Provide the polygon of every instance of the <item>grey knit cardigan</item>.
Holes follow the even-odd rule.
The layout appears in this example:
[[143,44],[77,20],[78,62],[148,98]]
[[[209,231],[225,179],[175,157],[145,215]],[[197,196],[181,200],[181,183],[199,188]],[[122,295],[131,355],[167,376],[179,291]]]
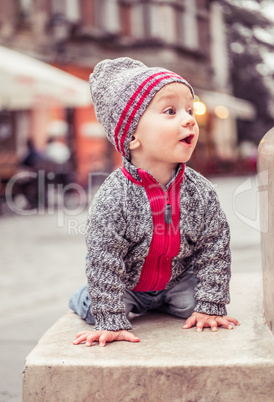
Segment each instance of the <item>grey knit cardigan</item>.
[[[108,330],[131,329],[131,325],[126,316],[123,296],[125,288],[132,289],[138,284],[145,259],[149,252],[153,231],[153,223],[151,210],[147,195],[143,187],[135,184],[127,178],[119,167],[107,178],[98,191],[90,207],[86,230],[86,240],[88,251],[88,256],[86,266],[86,272],[91,300],[91,311],[96,320],[95,329]],[[198,280],[194,295],[197,302],[195,311],[209,314],[226,315],[226,309],[225,304],[229,303],[229,288],[231,259],[229,246],[230,236],[229,227],[224,213],[221,208],[213,185],[201,175],[190,168],[186,167],[180,190],[180,247],[178,255],[172,259],[170,279],[165,288],[169,289],[179,282],[182,275],[187,269],[192,268]],[[123,159],[123,163],[126,169],[136,180],[140,180],[137,168],[130,164],[127,159]]]

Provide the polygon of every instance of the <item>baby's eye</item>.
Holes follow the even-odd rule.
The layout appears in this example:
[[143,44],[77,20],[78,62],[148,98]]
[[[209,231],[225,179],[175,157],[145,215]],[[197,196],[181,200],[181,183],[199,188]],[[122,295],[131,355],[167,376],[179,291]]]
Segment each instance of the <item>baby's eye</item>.
[[195,113],[193,109],[188,109],[187,112],[189,114],[192,116],[194,116]]
[[176,113],[175,109],[172,107],[170,107],[164,111],[164,114],[171,115],[175,115]]

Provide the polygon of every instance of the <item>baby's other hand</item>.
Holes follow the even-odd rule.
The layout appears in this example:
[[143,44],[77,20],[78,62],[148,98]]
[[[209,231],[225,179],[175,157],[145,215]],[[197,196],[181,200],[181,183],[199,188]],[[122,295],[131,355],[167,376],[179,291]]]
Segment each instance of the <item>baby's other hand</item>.
[[139,342],[141,340],[132,333],[126,330],[113,331],[99,330],[94,331],[86,331],[78,333],[72,344],[76,345],[86,341],[85,346],[90,347],[94,341],[98,342],[100,346],[104,346],[108,342],[116,341],[120,341]]
[[200,332],[204,329],[202,328],[210,327],[213,332],[217,331],[217,327],[219,326],[223,326],[227,328],[228,329],[233,329],[233,325],[231,323],[235,325],[240,325],[240,324],[237,319],[228,316],[224,316],[210,315],[202,313],[195,312],[187,319],[183,328],[186,329],[190,328],[196,324],[196,329],[199,333]]

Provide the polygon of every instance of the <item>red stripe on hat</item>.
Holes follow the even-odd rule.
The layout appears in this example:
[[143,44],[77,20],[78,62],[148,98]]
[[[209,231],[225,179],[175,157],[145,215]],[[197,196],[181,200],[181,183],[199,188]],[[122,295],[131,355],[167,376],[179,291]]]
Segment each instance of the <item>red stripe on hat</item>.
[[138,95],[147,83],[148,82],[156,76],[166,74],[165,72],[159,72],[147,78],[137,89],[131,97],[127,104],[122,113],[115,129],[115,141],[117,149],[121,152],[122,151],[120,148],[118,141],[118,135],[119,133],[124,120],[129,109]]
[[[161,72],[154,74],[146,79],[138,88],[131,97],[122,113],[115,129],[115,135],[114,133],[115,139],[116,147],[124,156],[125,154],[123,146],[126,136],[126,131],[129,127],[134,117],[144,100],[148,95],[150,90],[161,81],[166,78],[174,77],[183,80],[183,78],[176,74],[171,72],[170,73],[164,72]],[[131,106],[147,83],[159,75],[165,75],[159,79],[154,81],[146,90],[142,96],[137,103],[131,114],[128,119],[126,126],[122,135],[120,143],[121,144],[119,147],[119,142],[118,135],[120,131],[121,127],[125,120],[127,114]]]
[[126,137],[127,131],[129,128],[137,112],[140,108],[142,104],[145,100],[149,94],[152,88],[156,86],[157,84],[165,79],[174,77],[182,79],[181,77],[175,74],[166,74],[165,76],[161,77],[150,84],[138,101],[135,106],[130,115],[127,122],[122,134],[120,142],[120,147],[123,154],[125,157],[124,144]]

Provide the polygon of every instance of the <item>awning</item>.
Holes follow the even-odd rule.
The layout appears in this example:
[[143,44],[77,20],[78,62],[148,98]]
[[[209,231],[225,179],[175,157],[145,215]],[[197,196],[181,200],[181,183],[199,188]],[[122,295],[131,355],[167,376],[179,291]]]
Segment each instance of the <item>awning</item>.
[[57,101],[65,107],[87,106],[91,104],[91,99],[89,89],[89,83],[59,69],[31,57],[7,48],[0,46],[0,108],[12,109],[14,110],[31,108],[40,100],[45,100],[49,101],[53,100]]
[[208,111],[213,112],[217,106],[224,106],[228,109],[231,114],[237,118],[245,120],[254,120],[256,116],[256,111],[254,105],[250,102],[246,100],[238,98],[228,94],[217,92],[212,91],[200,90],[196,89],[197,94],[202,102],[206,105]]

